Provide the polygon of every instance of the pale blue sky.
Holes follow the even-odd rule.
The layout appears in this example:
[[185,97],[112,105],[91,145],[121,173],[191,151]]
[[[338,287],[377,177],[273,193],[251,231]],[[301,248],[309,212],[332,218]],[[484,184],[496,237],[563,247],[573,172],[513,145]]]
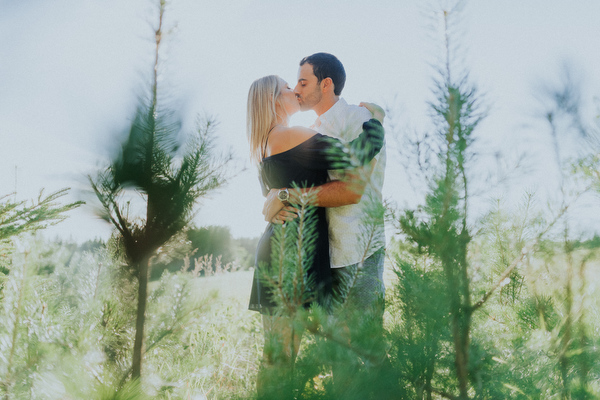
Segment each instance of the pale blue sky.
[[[333,53],[344,63],[348,77],[343,96],[349,102],[371,101],[393,106],[401,123],[420,129],[427,127],[425,100],[430,98],[432,63],[437,59],[437,39],[428,25],[426,2],[389,0],[373,2],[357,1],[260,1],[200,2],[189,0],[171,0],[167,15],[167,26],[178,26],[168,37],[164,51],[164,83],[188,124],[199,114],[212,114],[219,120],[218,146],[235,151],[237,164],[249,167],[203,203],[196,222],[200,225],[229,225],[234,236],[257,236],[263,231],[262,200],[255,171],[248,161],[245,133],[245,113],[247,90],[254,79],[274,72],[294,85],[299,59],[320,50]],[[49,191],[65,187],[85,189],[85,176],[101,163],[134,111],[136,98],[152,66],[152,32],[147,21],[153,22],[154,0],[32,0],[26,1],[0,0],[0,194],[12,193],[16,187],[19,199],[34,198],[42,187]],[[600,92],[597,68],[600,62],[597,40],[600,36],[600,2],[594,0],[569,2],[556,0],[470,1],[462,16],[461,45],[473,79],[485,92],[492,110],[479,131],[489,155],[501,150],[508,154],[520,147],[536,151],[532,162],[540,167],[507,190],[519,191],[531,184],[544,190],[549,164],[543,160],[549,149],[543,135],[532,130],[535,102],[532,92],[537,81],[556,78],[563,60],[569,60],[578,67],[587,85],[587,99]],[[50,232],[81,240],[98,236],[106,238],[110,227],[95,219],[89,208],[82,208]],[[414,200],[390,145],[384,195],[402,204]],[[310,125],[316,116],[311,111],[293,119],[297,124]]]

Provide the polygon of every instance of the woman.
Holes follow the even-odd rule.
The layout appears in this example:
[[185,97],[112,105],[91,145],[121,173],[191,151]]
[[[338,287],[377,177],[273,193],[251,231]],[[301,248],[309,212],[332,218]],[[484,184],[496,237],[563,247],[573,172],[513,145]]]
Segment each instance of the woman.
[[[256,80],[249,90],[247,116],[247,132],[252,160],[258,165],[264,195],[272,188],[307,187],[318,186],[328,181],[328,169],[343,169],[355,166],[367,163],[378,153],[383,144],[383,129],[380,122],[372,119],[364,124],[362,134],[349,144],[351,151],[347,152],[337,139],[329,138],[304,127],[288,127],[289,117],[300,109],[295,93],[282,78],[272,75]],[[272,296],[275,288],[289,275],[273,273],[281,265],[271,265],[271,247],[276,224],[270,223],[261,238],[257,250],[254,277],[249,309],[263,313],[265,341],[263,367],[259,372],[257,387],[259,394],[265,398],[265,391],[280,392],[278,386],[287,381],[283,379],[292,359],[297,352],[301,335],[294,332],[293,323],[288,316],[278,313],[277,304],[283,303]],[[312,207],[314,248],[310,261],[304,263],[306,276],[301,276],[299,280],[312,286],[303,291],[292,306],[306,306],[314,301],[328,310],[331,300],[331,280],[329,254],[329,242],[325,208]],[[298,229],[298,223],[286,224],[285,229]]]
[[[338,140],[321,135],[310,129],[302,127],[288,127],[289,117],[299,111],[300,107],[294,92],[285,81],[276,76],[272,75],[256,80],[251,86],[248,99],[247,124],[247,133],[250,146],[251,158],[259,166],[262,188],[265,195],[271,188],[308,187],[320,185],[328,181],[328,170],[355,166],[354,161]],[[314,211],[316,237],[312,262],[306,272],[313,287],[309,289],[310,296],[323,306],[328,307],[331,295],[331,284],[328,231],[325,213],[325,208],[317,207]],[[249,309],[259,311],[264,314],[271,314],[276,305],[272,298],[270,289],[261,280],[261,268],[271,263],[271,240],[275,226],[271,223],[267,227],[258,245],[256,260],[256,266]],[[379,121],[372,119],[363,126],[364,132],[348,145],[358,150],[353,155],[359,158],[360,165],[367,163],[379,152],[383,144],[383,130]]]

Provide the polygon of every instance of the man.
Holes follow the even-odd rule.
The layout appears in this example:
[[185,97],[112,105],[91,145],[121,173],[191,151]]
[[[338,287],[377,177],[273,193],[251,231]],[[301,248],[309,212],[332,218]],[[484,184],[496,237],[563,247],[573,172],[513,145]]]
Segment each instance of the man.
[[[363,310],[372,310],[376,318],[381,319],[383,312],[383,298],[385,291],[383,280],[384,249],[385,243],[381,192],[385,166],[385,146],[370,165],[350,171],[330,171],[331,181],[319,187],[312,204],[327,208],[332,273],[334,289],[337,293],[347,294],[346,301],[353,307]],[[371,114],[366,108],[347,104],[340,96],[345,84],[346,77],[344,67],[335,56],[325,53],[316,53],[301,60],[295,92],[302,111],[313,110],[319,115],[312,128],[322,134],[336,137],[346,142],[355,139],[362,130],[362,124],[371,118]],[[302,190],[274,189],[269,193],[263,212],[267,221],[271,221],[277,213],[283,218],[294,217],[289,208],[283,209],[286,200],[300,197]]]

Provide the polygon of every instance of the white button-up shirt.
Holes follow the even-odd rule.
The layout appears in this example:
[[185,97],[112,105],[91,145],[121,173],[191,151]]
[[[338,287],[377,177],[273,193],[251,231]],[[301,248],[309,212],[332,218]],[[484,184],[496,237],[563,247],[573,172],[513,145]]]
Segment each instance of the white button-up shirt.
[[[382,196],[381,192],[383,184],[386,158],[385,145],[375,159],[376,163],[361,200],[358,204],[327,208],[327,217],[329,228],[330,256],[332,268],[344,267],[362,262],[376,251],[385,245],[383,214],[372,211],[381,208]],[[372,118],[371,114],[366,108],[354,105],[348,105],[344,99],[340,98],[332,107],[318,118],[312,128],[322,134],[334,137],[346,142],[356,139],[362,131],[362,124]],[[329,171],[330,179],[335,180],[343,179],[345,171]]]

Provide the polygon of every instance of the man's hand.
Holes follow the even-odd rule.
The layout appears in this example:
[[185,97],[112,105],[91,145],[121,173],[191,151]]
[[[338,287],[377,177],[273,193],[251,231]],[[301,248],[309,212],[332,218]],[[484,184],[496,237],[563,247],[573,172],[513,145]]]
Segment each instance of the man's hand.
[[379,120],[379,121],[382,125],[384,120],[385,115],[385,111],[379,106],[373,103],[363,102],[362,102],[358,105],[367,108],[371,113],[375,119]]

